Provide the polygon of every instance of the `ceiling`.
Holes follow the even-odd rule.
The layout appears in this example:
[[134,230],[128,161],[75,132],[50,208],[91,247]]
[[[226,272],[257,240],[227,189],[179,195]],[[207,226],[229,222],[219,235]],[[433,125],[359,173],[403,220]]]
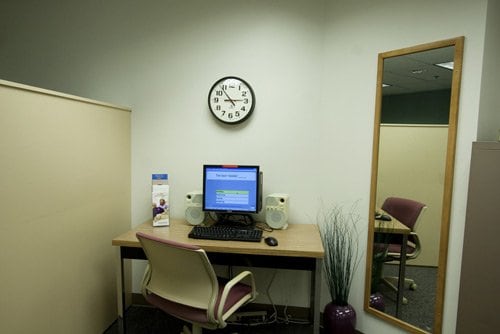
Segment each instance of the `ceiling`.
[[452,70],[436,66],[437,63],[452,62],[454,58],[454,46],[442,48],[384,59],[384,70],[383,83],[391,85],[383,88],[383,95],[389,95],[404,94],[437,90],[450,89],[452,80]]

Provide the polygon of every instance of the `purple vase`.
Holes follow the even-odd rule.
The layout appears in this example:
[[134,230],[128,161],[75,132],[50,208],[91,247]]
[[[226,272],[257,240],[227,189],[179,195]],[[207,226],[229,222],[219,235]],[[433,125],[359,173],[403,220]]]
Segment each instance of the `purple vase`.
[[384,312],[385,310],[385,304],[384,300],[383,295],[377,292],[370,295],[370,304],[369,302],[370,307],[372,307],[380,311]]
[[323,315],[323,319],[325,331],[325,334],[354,334],[356,325],[356,313],[354,309],[351,305],[341,306],[330,303],[325,306]]

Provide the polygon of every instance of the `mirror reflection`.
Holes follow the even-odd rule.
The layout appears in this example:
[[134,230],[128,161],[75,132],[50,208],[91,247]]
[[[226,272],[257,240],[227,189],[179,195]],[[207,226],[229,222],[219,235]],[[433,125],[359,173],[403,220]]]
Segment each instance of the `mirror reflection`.
[[370,234],[368,248],[371,261],[367,262],[367,289],[365,305],[367,310],[401,326],[428,332],[440,332],[442,302],[446,249],[441,250],[440,245],[447,244],[451,187],[452,164],[455,142],[459,71],[461,67],[461,45],[456,45],[463,39],[453,39],[386,53],[379,55],[379,65],[372,179]]

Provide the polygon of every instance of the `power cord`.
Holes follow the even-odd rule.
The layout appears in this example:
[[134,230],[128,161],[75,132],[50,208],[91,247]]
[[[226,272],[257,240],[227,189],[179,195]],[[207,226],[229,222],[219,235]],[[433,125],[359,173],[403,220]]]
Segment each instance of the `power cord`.
[[267,223],[263,222],[256,222],[255,227],[264,231],[268,232],[272,232],[273,230]]
[[275,268],[265,290],[266,291],[266,295],[273,309],[273,313],[266,318],[261,321],[257,320],[249,322],[228,322],[228,324],[244,326],[253,327],[251,326],[267,325],[275,323],[292,324],[303,324],[305,325],[310,324],[310,321],[301,319],[292,319],[291,315],[287,314],[288,305],[285,305],[283,312],[283,317],[278,317],[278,311],[274,302],[271,297],[270,290],[277,274],[277,270]]

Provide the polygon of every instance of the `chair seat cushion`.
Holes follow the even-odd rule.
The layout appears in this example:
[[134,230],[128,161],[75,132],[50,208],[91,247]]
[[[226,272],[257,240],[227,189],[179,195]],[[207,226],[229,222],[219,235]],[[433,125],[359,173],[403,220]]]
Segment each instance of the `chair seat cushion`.
[[[145,299],[151,304],[157,307],[163,311],[176,317],[191,322],[195,322],[200,324],[209,323],[206,309],[197,308],[171,301],[153,293],[148,293]],[[223,314],[233,306],[246,295],[251,294],[252,290],[251,286],[241,283],[236,283],[230,291],[226,299],[226,302],[223,306]],[[219,284],[219,288],[215,311],[215,316],[217,319],[217,311],[219,307],[220,300],[225,284],[229,281],[226,279],[218,278]]]

